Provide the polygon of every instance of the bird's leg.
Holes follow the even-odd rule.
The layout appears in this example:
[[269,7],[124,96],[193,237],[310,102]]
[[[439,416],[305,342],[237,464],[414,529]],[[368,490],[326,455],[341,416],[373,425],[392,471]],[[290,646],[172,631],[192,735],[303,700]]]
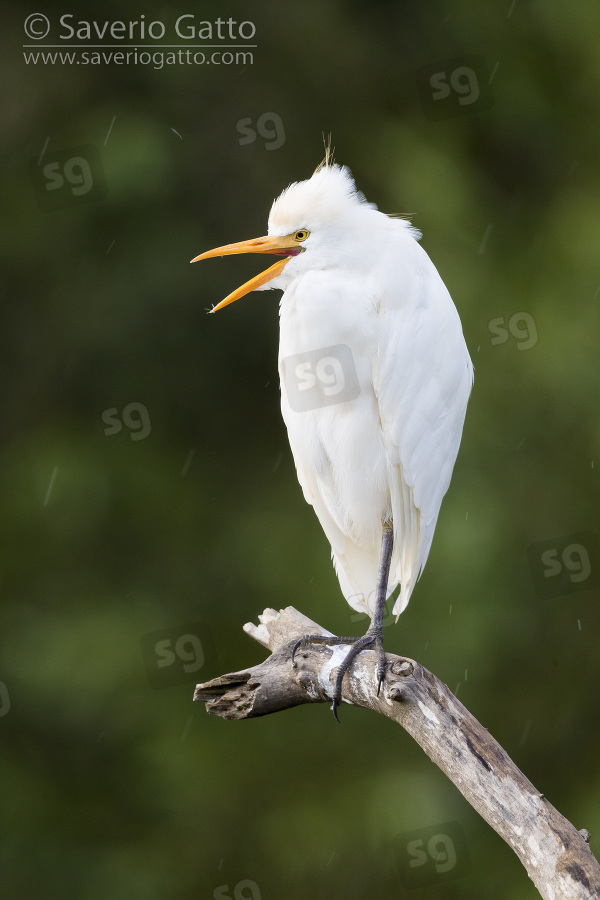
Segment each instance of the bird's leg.
[[319,643],[328,645],[351,644],[348,653],[338,668],[333,694],[332,710],[335,718],[339,721],[337,709],[341,701],[341,691],[343,678],[354,658],[364,649],[376,649],[379,656],[377,673],[378,677],[377,696],[385,677],[385,654],[383,648],[383,621],[391,561],[393,550],[393,527],[391,522],[384,523],[383,530],[381,558],[377,584],[375,608],[370,626],[362,637],[344,637],[321,635],[305,635],[296,642],[292,652],[292,665],[295,665],[295,654],[302,645]]
[[332,708],[335,718],[339,720],[337,714],[337,709],[341,701],[341,691],[343,678],[354,658],[364,649],[375,649],[379,655],[377,673],[378,679],[377,696],[379,696],[381,686],[385,677],[385,654],[383,648],[383,621],[391,561],[393,550],[393,527],[391,523],[384,523],[383,529],[381,557],[377,584],[375,608],[370,626],[364,636],[355,640],[349,652],[338,668],[334,689]]
[[385,677],[385,654],[383,648],[383,621],[393,549],[393,523],[384,523],[383,529],[381,557],[377,588],[376,606],[371,624],[367,632],[373,633],[379,655],[378,682],[377,696],[379,696],[381,686]]

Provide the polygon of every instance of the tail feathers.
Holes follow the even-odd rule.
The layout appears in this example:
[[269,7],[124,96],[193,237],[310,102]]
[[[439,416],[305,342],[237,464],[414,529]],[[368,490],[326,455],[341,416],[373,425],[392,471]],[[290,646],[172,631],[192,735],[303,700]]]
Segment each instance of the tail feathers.
[[[391,490],[391,510],[394,533],[394,545],[387,594],[388,598],[400,583],[401,589],[393,607],[393,614],[399,616],[405,609],[427,558],[431,544],[437,516],[427,525],[414,501],[413,489],[404,479],[401,466],[390,464],[388,468]],[[373,615],[380,560],[382,531],[374,544],[367,548],[361,547],[346,538],[342,554],[338,548],[331,553],[343,593],[350,606],[359,611]]]
[[413,490],[404,479],[401,466],[390,464],[388,470],[391,485],[392,513],[394,532],[394,546],[401,549],[392,561],[390,578],[401,584],[401,589],[392,611],[397,617],[406,608],[420,572],[419,555],[421,539],[421,523],[420,514],[414,502]]
[[400,592],[396,600],[392,611],[396,618],[396,623],[400,615],[405,609],[407,607],[414,585],[411,572],[402,585]]

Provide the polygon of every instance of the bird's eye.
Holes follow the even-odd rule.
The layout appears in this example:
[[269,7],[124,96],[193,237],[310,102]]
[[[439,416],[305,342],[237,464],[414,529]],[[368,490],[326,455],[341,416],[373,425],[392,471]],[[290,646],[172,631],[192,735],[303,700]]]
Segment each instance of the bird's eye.
[[310,233],[307,229],[299,229],[294,235],[294,239],[300,242],[304,241],[308,237]]

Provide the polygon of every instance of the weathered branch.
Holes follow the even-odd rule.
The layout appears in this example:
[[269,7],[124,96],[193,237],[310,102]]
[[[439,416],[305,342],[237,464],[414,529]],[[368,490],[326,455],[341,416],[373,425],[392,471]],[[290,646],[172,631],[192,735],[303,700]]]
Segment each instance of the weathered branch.
[[[387,653],[387,677],[377,698],[376,653],[363,650],[343,679],[343,701],[373,710],[400,724],[452,781],[468,801],[517,854],[544,900],[589,900],[600,897],[600,866],[588,847],[589,835],[583,829],[580,833],[536,789],[489,734],[440,680],[415,661]],[[292,667],[290,659],[294,642],[304,634],[331,634],[291,607],[279,612],[268,609],[259,617],[261,625],[245,624],[244,631],[272,652],[263,663],[243,671],[224,675],[197,686],[194,699],[204,701],[208,712],[231,720],[265,715],[302,704],[331,702],[335,671],[348,649],[344,646],[311,645],[296,655],[297,667]]]

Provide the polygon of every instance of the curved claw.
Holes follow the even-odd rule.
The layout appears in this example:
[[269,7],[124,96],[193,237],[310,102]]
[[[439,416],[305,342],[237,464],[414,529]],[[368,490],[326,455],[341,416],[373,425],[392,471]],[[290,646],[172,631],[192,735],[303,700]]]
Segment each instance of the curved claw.
[[379,655],[378,676],[377,697],[379,697],[381,686],[385,680],[386,670],[385,654],[384,653],[382,643],[379,648]]
[[302,639],[299,639],[295,644],[292,651],[291,657],[291,661],[292,667],[296,667],[295,659],[295,655],[297,651],[302,643]]
[[303,645],[307,645],[312,643],[316,644],[335,643],[339,643],[344,641],[347,639],[341,639],[335,636],[317,634],[315,635],[309,634],[303,636],[297,640],[291,654],[291,662],[293,667],[296,667],[295,659],[295,655],[300,647]]
[[341,724],[341,720],[339,718],[337,714],[337,710],[339,703],[339,702],[338,698],[333,698],[331,709],[333,713],[334,717],[339,724]]
[[296,641],[291,653],[291,663],[293,668],[297,667],[295,656],[301,646],[314,643],[318,645],[322,644],[333,645],[349,644],[350,648],[346,656],[339,666],[336,677],[331,708],[335,719],[342,724],[337,712],[341,703],[343,678],[356,656],[364,649],[375,649],[379,651],[380,657],[378,671],[377,696],[379,696],[382,685],[385,679],[386,666],[385,661],[385,655],[383,651],[383,639],[381,631],[374,631],[370,629],[361,638],[336,636],[327,634],[310,635],[304,635]]

